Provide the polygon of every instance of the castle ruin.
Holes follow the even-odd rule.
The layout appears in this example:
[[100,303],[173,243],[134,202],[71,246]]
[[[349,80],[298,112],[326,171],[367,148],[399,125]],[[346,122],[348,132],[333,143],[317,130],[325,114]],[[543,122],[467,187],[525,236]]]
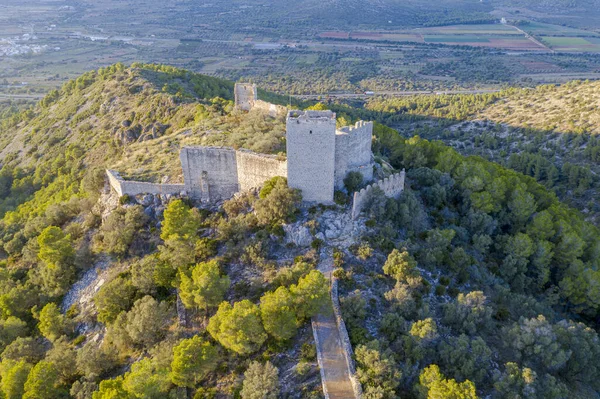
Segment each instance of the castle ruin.
[[234,87],[235,108],[247,112],[254,110],[259,110],[267,114],[272,117],[277,117],[286,113],[287,109],[282,106],[266,102],[258,98],[258,92],[256,84],[244,83],[236,83]]
[[354,126],[337,129],[335,113],[328,111],[290,111],[287,116],[286,133],[287,160],[281,160],[274,156],[220,147],[184,147],[180,153],[186,192],[193,198],[206,202],[212,202],[230,198],[237,192],[260,186],[267,180],[276,176],[287,177],[289,187],[300,189],[305,202],[325,203],[333,203],[334,191],[343,189],[345,177],[352,171],[362,172],[365,181],[372,181],[374,164],[371,149],[373,123],[361,121]]
[[236,108],[246,111],[250,111],[255,105],[258,99],[257,88],[256,84],[242,83],[236,83],[234,87],[234,92],[235,104]]
[[[235,193],[262,186],[265,181],[277,176],[286,177],[290,187],[300,189],[305,202],[333,204],[335,190],[344,190],[344,178],[351,172],[360,172],[365,182],[373,181],[374,159],[371,148],[373,129],[373,122],[358,121],[356,125],[336,128],[336,114],[331,111],[295,111],[287,112],[286,125],[286,140],[287,160],[276,156],[256,153],[245,150],[236,150],[232,148],[203,146],[183,147],[179,153],[185,184],[165,187],[159,184],[123,181],[115,171],[108,171],[109,182],[120,195],[127,194],[136,195],[138,189],[151,193],[169,193],[180,189],[191,197],[205,203],[213,203],[231,198]],[[275,110],[279,113],[283,108],[257,99],[256,84],[235,84],[236,108],[246,111],[259,107],[265,110]],[[366,201],[367,195],[376,184],[389,196],[397,196],[404,186],[404,173],[368,187],[353,197],[357,206],[353,213],[360,210]]]

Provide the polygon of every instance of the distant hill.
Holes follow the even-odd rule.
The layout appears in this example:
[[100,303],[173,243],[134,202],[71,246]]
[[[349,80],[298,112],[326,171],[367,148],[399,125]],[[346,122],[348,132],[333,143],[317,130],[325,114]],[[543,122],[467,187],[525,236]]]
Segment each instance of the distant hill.
[[373,99],[366,108],[381,113],[383,121],[400,127],[407,136],[417,134],[429,139],[439,139],[468,155],[479,155],[531,176],[555,191],[561,199],[570,203],[585,212],[592,220],[597,220],[600,210],[595,200],[600,189],[600,139],[600,81],[574,81],[560,86],[546,85],[528,89],[510,89],[494,94],[473,95],[419,96],[401,99]]

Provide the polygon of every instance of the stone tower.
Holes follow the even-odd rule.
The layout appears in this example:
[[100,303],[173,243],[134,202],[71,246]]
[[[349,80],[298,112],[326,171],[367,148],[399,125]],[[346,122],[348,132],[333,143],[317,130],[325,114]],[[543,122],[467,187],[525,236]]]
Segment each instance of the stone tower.
[[362,174],[364,183],[373,180],[373,169],[374,161],[371,147],[372,147],[373,122],[358,121],[354,126],[348,126],[338,129],[336,133],[335,174],[335,185],[336,189],[340,190],[344,188],[344,178],[351,172],[358,172]]
[[236,83],[234,87],[235,104],[236,108],[246,111],[250,111],[254,106],[258,98],[257,93],[257,88],[256,84],[242,83]]
[[287,118],[287,130],[286,137],[288,168],[288,186],[301,190],[304,202],[333,203],[335,179],[336,115],[331,111],[289,111]]

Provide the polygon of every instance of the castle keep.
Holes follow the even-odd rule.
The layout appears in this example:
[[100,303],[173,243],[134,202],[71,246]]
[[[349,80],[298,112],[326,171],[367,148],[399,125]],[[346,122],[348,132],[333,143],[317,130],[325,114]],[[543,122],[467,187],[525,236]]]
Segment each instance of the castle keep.
[[[188,196],[206,203],[212,203],[231,198],[235,193],[262,186],[265,181],[277,176],[286,177],[290,187],[301,190],[304,201],[316,203],[333,203],[335,190],[343,190],[345,177],[351,172],[361,172],[365,182],[373,181],[374,162],[371,147],[373,128],[373,122],[360,121],[353,125],[336,129],[336,115],[331,111],[288,111],[286,121],[286,140],[287,160],[271,155],[259,154],[245,150],[236,150],[231,148],[199,146],[181,148],[180,158],[184,179],[184,185],[165,185],[125,181],[115,171],[107,171],[110,183],[119,195],[135,195],[143,193],[161,194],[185,191]],[[280,113],[283,108],[257,99],[256,85],[236,84],[235,89],[236,109],[251,110],[257,107],[268,112]],[[404,184],[404,172],[368,187],[355,195],[356,211],[364,205],[368,193],[376,186],[382,189],[387,196],[396,196],[402,191]]]
[[324,203],[333,201],[335,177],[335,138],[336,122],[335,113],[328,111],[292,111],[288,114],[286,126],[286,149],[288,161],[288,186],[300,189],[304,200]]
[[287,117],[286,130],[287,162],[271,155],[257,154],[250,151],[219,147],[183,147],[180,153],[186,192],[192,197],[207,203],[230,198],[237,192],[260,186],[267,180],[276,176],[287,177],[289,186],[302,190],[303,199],[308,202],[333,203],[334,190],[344,188],[343,180],[350,171],[360,171],[367,182],[373,177],[373,157],[371,151],[372,123],[360,121],[355,126],[347,127],[337,130],[335,113],[328,111],[290,111]]

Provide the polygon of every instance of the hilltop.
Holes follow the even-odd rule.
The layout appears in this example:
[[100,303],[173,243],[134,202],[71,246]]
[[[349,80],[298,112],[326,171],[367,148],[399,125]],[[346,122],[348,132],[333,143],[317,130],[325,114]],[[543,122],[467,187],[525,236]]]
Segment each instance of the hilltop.
[[[19,113],[12,113],[2,121],[0,133],[0,152],[5,170],[20,169],[19,179],[31,178],[42,173],[48,173],[42,182],[33,182],[39,189],[55,178],[56,169],[53,165],[70,149],[88,170],[118,167],[125,177],[146,181],[158,181],[163,178],[173,182],[181,181],[178,153],[181,146],[199,144],[222,145],[275,154],[286,149],[283,140],[284,128],[281,120],[265,118],[259,112],[242,116],[233,111],[233,82],[205,76],[166,66],[135,64],[128,68],[116,65],[87,73],[63,86],[60,90],[52,91],[34,107]],[[261,91],[261,97],[275,103],[285,103],[281,97]],[[4,208],[0,207],[3,212],[14,207],[14,200]]]

